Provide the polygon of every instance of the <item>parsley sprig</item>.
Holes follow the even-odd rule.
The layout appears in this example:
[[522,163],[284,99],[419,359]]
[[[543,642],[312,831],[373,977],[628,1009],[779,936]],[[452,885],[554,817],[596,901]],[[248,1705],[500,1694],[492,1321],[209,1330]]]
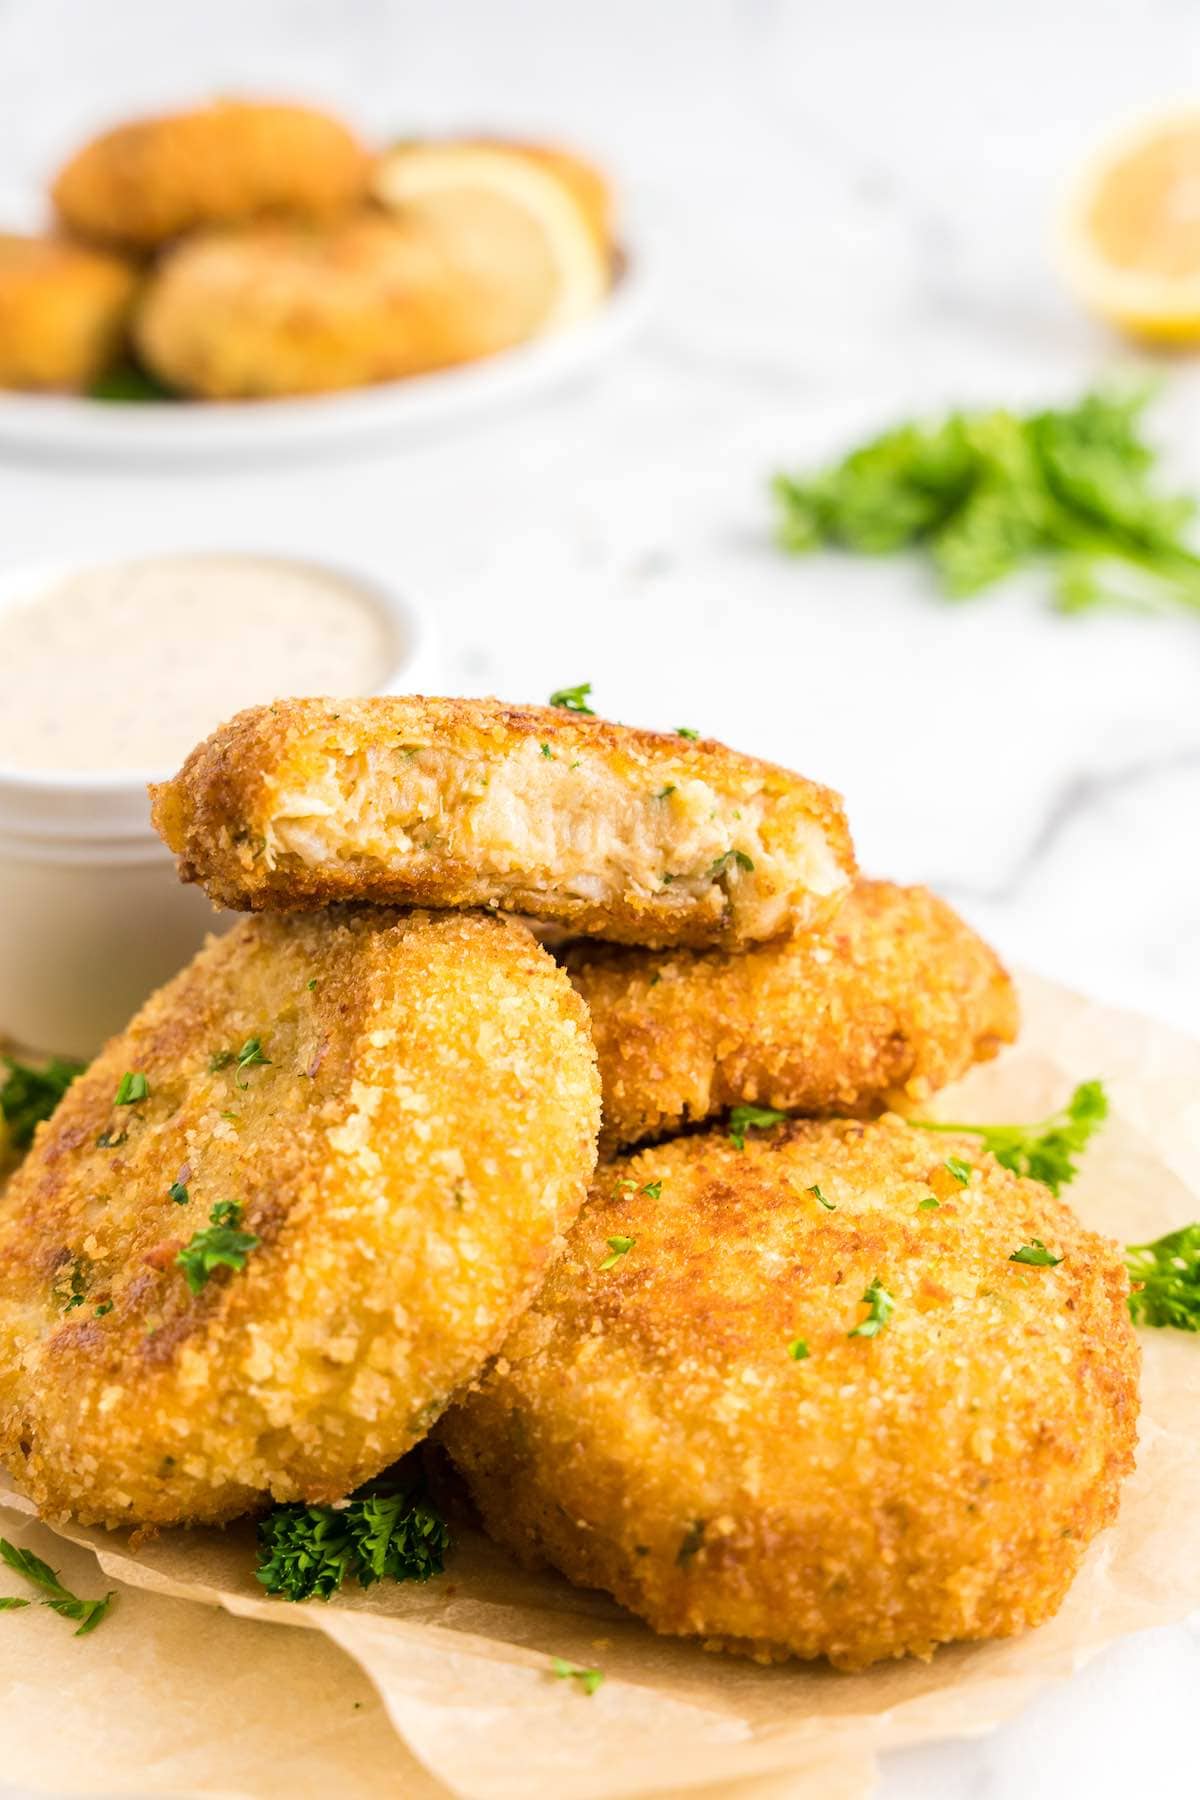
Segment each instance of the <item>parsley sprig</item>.
[[442,1571],[451,1540],[445,1522],[418,1488],[390,1493],[382,1491],[364,1493],[341,1506],[279,1505],[258,1525],[259,1561],[255,1576],[267,1592],[297,1603],[314,1597],[326,1600],[351,1579],[366,1588],[381,1580],[425,1581]]
[[1127,1246],[1126,1264],[1135,1288],[1129,1299],[1130,1310],[1135,1324],[1153,1327],[1167,1327],[1190,1332],[1200,1331],[1200,1224],[1192,1223],[1146,1243]]
[[552,1661],[552,1671],[555,1678],[575,1681],[584,1696],[591,1697],[605,1681],[603,1671],[595,1667],[585,1667],[575,1664],[556,1656]]
[[0,1090],[0,1111],[12,1146],[20,1151],[28,1148],[38,1124],[52,1115],[66,1090],[82,1071],[84,1064],[56,1057],[40,1069],[5,1055],[2,1060],[8,1072]]
[[1035,1124],[982,1125],[913,1120],[921,1129],[977,1136],[1001,1164],[1017,1174],[1040,1181],[1057,1195],[1077,1174],[1077,1161],[1090,1139],[1108,1116],[1108,1100],[1102,1082],[1094,1080],[1079,1084],[1066,1107]]
[[916,545],[928,551],[947,598],[972,597],[1029,561],[1049,560],[1057,606],[1071,613],[1104,604],[1176,603],[1200,609],[1200,559],[1186,540],[1196,503],[1189,497],[1163,495],[1152,484],[1156,454],[1142,436],[1142,418],[1151,390],[1089,393],[1073,406],[1021,415],[1009,411],[957,412],[937,421],[904,423],[855,449],[836,464],[813,475],[775,478],[779,545],[797,554],[827,544],[878,556]]
[[863,1302],[869,1307],[868,1315],[847,1335],[851,1338],[871,1338],[877,1336],[887,1325],[895,1308],[895,1299],[883,1288],[881,1280],[877,1277],[871,1281],[862,1297]]
[[592,683],[584,682],[572,687],[561,688],[550,695],[549,706],[558,708],[581,715],[596,716],[587,701],[592,691]]
[[[75,1637],[87,1635],[98,1627],[109,1611],[115,1595],[115,1590],[100,1599],[85,1600],[78,1597],[60,1582],[57,1572],[30,1550],[15,1545],[0,1536],[0,1557],[7,1566],[49,1597],[40,1602],[61,1616],[77,1623]],[[8,1610],[30,1603],[19,1599],[7,1598],[3,1605]]]

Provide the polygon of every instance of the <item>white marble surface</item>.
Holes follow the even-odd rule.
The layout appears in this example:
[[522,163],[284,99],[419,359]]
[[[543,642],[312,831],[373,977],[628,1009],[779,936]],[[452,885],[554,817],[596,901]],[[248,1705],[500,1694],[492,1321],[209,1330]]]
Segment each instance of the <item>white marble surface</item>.
[[[456,434],[339,459],[191,472],[0,462],[1,555],[262,541],[359,559],[418,587],[438,615],[446,687],[529,699],[589,677],[602,709],[628,720],[701,726],[843,788],[866,867],[939,885],[1015,960],[1194,1030],[1200,1022],[1200,619],[1056,618],[1031,579],[959,608],[937,600],[921,570],[899,562],[785,561],[770,548],[764,479],[772,467],[822,456],[851,431],[953,398],[1017,402],[1072,392],[1123,355],[1075,312],[1048,269],[1044,237],[1057,182],[1090,136],[1121,113],[1188,90],[1200,74],[1200,15],[1188,0],[845,1],[833,8],[778,0],[420,5],[373,0],[209,0],[201,9],[150,0],[0,0],[0,195],[13,214],[76,135],[115,112],[209,89],[275,88],[330,98],[380,133],[484,123],[575,136],[619,169],[658,270],[655,315],[639,342],[600,379]],[[1187,1787],[1200,1632],[1180,1626],[1121,1646],[989,1740],[890,1757],[879,1790],[890,1800],[967,1795],[1007,1800]],[[1178,478],[1200,490],[1200,383],[1182,363],[1168,367],[1158,422]]]

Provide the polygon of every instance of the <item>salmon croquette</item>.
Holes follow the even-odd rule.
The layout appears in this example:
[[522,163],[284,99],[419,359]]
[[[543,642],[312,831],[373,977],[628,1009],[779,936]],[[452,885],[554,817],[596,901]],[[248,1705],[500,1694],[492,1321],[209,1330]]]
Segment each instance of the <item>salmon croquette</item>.
[[114,256],[57,239],[0,234],[0,388],[75,391],[85,388],[116,359],[122,348],[137,286],[135,270]]
[[811,1115],[869,1116],[890,1106],[908,1110],[1016,1037],[1018,1012],[1014,986],[991,949],[944,903],[926,889],[860,879],[828,925],[817,932],[750,948],[740,955],[682,950],[668,954],[583,943],[568,947],[562,958],[589,1010],[603,1084],[602,1149],[664,1135],[743,1103]]
[[446,262],[436,242],[385,217],[363,211],[320,228],[274,223],[197,234],[168,253],[148,287],[136,321],[137,347],[148,366],[175,389],[207,399],[268,398],[332,391],[397,379],[493,353],[518,339]]
[[303,908],[347,898],[448,907],[487,905],[623,942],[735,946],[819,924],[841,901],[854,871],[852,846],[839,797],[789,772],[704,740],[634,729],[563,709],[405,696],[346,701],[289,700],[243,712],[194,750],[178,776],[154,790],[154,820],[186,880],[199,881],[221,905],[253,910]]
[[149,251],[186,231],[271,213],[319,218],[344,210],[364,196],[370,165],[368,154],[345,124],[307,106],[253,101],[222,101],[183,112],[120,124],[89,141],[67,162],[54,181],[51,197],[66,228],[83,238]]
[[456,1388],[476,1373],[535,1291],[584,1197],[594,1164],[600,1094],[584,1009],[563,973],[520,925],[477,916],[365,911],[242,920],[153,998],[68,1092],[9,1186],[0,1213],[0,1459],[45,1515],[105,1524],[221,1522],[273,1500],[332,1501],[374,1476],[425,1434]]
[[[853,1669],[908,1653],[927,1658],[940,1643],[1008,1636],[1049,1618],[1061,1603],[1091,1539],[1117,1515],[1119,1485],[1134,1463],[1139,1352],[1127,1307],[1128,1280],[1117,1246],[1089,1231],[1041,1185],[1010,1175],[968,1139],[933,1137],[891,1115],[873,1123],[795,1121],[737,1145],[721,1133],[688,1136],[603,1165],[564,1254],[491,1368],[438,1426],[492,1537],[528,1562],[548,1561],[576,1584],[605,1589],[656,1629],[767,1660],[790,1654]],[[970,1165],[964,1186],[945,1163],[948,1155]]]

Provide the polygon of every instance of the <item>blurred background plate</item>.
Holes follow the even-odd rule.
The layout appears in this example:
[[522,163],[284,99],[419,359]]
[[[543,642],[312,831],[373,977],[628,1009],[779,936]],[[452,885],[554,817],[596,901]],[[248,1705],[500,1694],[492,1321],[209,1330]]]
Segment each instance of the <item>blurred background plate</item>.
[[75,459],[188,462],[231,457],[252,461],[286,454],[319,455],[365,439],[438,433],[491,409],[524,400],[584,374],[619,350],[644,316],[649,288],[644,250],[622,251],[619,275],[604,306],[582,322],[480,361],[376,386],[307,397],[237,402],[195,401],[144,403],[101,401],[75,396],[0,392],[0,450]]

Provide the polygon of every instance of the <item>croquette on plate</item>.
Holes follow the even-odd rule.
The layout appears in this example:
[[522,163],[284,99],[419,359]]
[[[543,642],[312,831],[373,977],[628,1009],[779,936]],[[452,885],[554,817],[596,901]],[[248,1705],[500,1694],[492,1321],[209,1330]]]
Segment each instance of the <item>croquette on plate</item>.
[[85,388],[120,354],[138,283],[136,271],[114,255],[52,238],[0,234],[0,388],[73,391]]
[[477,916],[365,911],[243,920],[158,993],[68,1092],[9,1186],[0,1218],[0,1459],[46,1514],[105,1524],[223,1521],[273,1500],[334,1501],[383,1469],[424,1435],[455,1389],[475,1373],[533,1294],[583,1199],[594,1164],[600,1093],[584,1009],[564,974],[520,925]]
[[843,898],[854,872],[853,852],[840,798],[795,774],[704,740],[634,729],[558,708],[514,707],[495,701],[396,696],[359,700],[289,700],[243,712],[193,751],[178,776],[154,790],[154,823],[178,859],[182,879],[200,882],[221,905],[253,910],[313,907],[341,898],[448,907],[488,905],[622,942],[733,946],[820,924]]
[[62,222],[78,236],[135,249],[151,249],[191,229],[272,214],[320,218],[343,210],[364,195],[370,158],[351,131],[336,118],[302,105],[230,99],[173,114],[122,123],[89,141],[71,157],[55,179],[51,195]]
[[561,957],[589,1010],[603,1084],[602,1150],[669,1133],[742,1103],[814,1115],[869,1116],[890,1106],[906,1111],[1016,1037],[1018,1009],[1014,986],[991,949],[942,901],[923,888],[860,879],[828,925],[816,932],[753,947],[741,954],[679,950],[663,953],[584,942],[566,948]]
[[[1116,1517],[1120,1482],[1134,1464],[1139,1352],[1127,1307],[1128,1279],[1117,1247],[1087,1229],[1042,1186],[1008,1173],[969,1140],[931,1136],[891,1115],[875,1123],[796,1121],[737,1146],[723,1133],[688,1136],[601,1166],[566,1252],[478,1385],[438,1427],[493,1537],[527,1561],[547,1560],[577,1584],[605,1589],[656,1629],[764,1658],[825,1656],[846,1670],[909,1653],[925,1657],[941,1642],[1010,1636],[1056,1611],[1093,1536]],[[949,1154],[973,1164],[965,1187],[945,1165]]]

